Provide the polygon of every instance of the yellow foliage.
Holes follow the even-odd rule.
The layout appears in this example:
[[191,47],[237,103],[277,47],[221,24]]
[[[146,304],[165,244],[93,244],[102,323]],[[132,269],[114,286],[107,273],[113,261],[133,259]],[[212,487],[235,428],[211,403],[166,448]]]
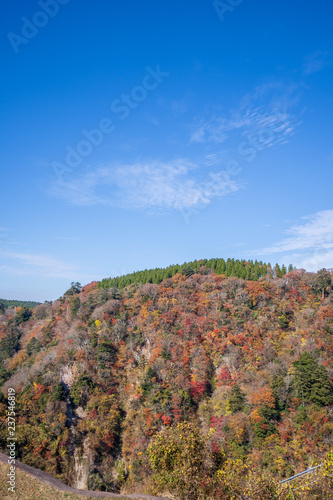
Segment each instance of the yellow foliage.
[[57,419],[60,424],[61,424],[65,423],[67,418],[65,414],[64,413],[60,413],[57,415]]
[[234,442],[240,445],[242,444],[245,438],[245,434],[246,418],[243,414],[239,414],[231,415],[229,418],[228,424],[230,435]]
[[259,414],[257,410],[255,410],[251,413],[250,417],[252,422],[257,423],[261,421],[262,419],[262,418]]
[[8,364],[8,370],[11,371],[16,370],[28,357],[27,353],[24,351],[19,351],[19,352],[15,354]]

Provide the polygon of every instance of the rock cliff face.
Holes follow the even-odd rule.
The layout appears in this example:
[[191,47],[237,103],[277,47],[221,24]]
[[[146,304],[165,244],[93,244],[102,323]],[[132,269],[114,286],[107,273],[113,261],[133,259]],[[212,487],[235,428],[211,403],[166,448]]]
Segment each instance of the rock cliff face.
[[74,459],[74,465],[72,483],[72,487],[80,489],[88,489],[88,485],[89,469],[87,444],[85,440],[83,444],[84,450],[84,454],[80,456],[77,444],[77,432],[76,428],[77,422],[77,418],[74,414],[73,404],[70,395],[70,390],[74,382],[74,376],[72,367],[69,365],[65,365],[62,370],[61,377],[61,382],[65,391],[65,396],[67,408],[66,417],[67,415],[67,424],[69,431],[69,437],[68,450],[70,454]]
[[179,422],[191,421],[207,447],[207,461],[212,464],[217,456],[230,461],[241,459],[256,464],[279,478],[307,468],[309,458],[321,460],[329,449],[333,434],[332,393],[333,311],[331,272],[313,274],[295,270],[280,278],[273,278],[272,273],[253,281],[215,274],[203,268],[194,273],[178,274],[157,284],[131,284],[122,289],[87,287],[82,291],[76,290],[53,303],[40,304],[29,314],[7,312],[0,316],[0,443],[3,450],[6,445],[6,394],[9,386],[17,391],[17,430],[19,458],[31,466],[42,468],[76,488],[112,491],[151,491],[152,477],[156,474],[148,448],[154,437],[164,429],[175,428]]

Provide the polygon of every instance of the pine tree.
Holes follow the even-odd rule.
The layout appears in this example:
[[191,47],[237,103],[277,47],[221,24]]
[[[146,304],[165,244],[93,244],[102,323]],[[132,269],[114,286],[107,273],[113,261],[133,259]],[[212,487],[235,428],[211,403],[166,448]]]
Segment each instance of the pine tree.
[[293,363],[295,370],[293,381],[294,390],[298,396],[314,403],[320,406],[323,406],[333,404],[333,388],[328,375],[327,371],[324,366],[318,364],[317,360],[309,353],[305,352],[301,356],[299,360]]
[[232,386],[232,387],[229,400],[228,399],[229,407],[232,413],[235,413],[243,410],[245,403],[245,395],[238,385],[236,384]]

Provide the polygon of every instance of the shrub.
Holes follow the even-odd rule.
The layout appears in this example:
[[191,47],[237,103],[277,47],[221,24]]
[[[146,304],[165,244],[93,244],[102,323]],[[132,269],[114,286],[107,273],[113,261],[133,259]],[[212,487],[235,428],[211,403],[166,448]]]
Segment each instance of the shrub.
[[174,427],[164,429],[156,435],[154,437],[148,449],[149,456],[152,468],[156,473],[153,477],[154,489],[156,493],[168,490],[176,495],[181,499],[187,500],[199,498],[200,491],[206,476],[205,463],[206,453],[206,449],[204,440],[201,436],[199,429],[193,423],[183,422]]

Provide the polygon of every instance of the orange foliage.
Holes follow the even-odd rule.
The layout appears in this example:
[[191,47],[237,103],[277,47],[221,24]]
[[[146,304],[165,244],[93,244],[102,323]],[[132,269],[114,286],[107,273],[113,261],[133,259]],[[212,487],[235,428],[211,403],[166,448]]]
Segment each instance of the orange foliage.
[[249,395],[248,398],[250,404],[255,407],[265,406],[265,405],[271,408],[275,408],[275,399],[272,390],[269,386],[265,386]]

